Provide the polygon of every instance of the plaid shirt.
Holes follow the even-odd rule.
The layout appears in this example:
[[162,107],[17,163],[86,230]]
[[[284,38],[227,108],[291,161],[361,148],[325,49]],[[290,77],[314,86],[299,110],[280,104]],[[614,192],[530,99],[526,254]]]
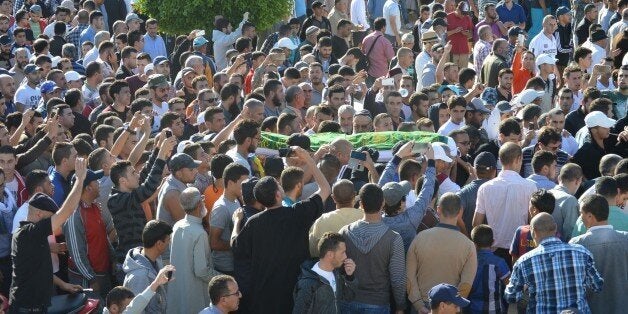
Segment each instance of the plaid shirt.
[[592,255],[587,249],[580,245],[562,243],[557,237],[550,237],[542,240],[538,247],[525,254],[515,263],[510,281],[504,292],[506,300],[510,303],[514,303],[522,299],[524,292],[524,284],[528,287],[529,300],[526,313],[558,313],[564,309],[572,307],[578,308],[583,313],[591,313],[585,297],[587,290],[601,291],[603,280],[595,267]]
[[75,45],[78,50],[80,56],[81,50],[80,42],[81,34],[82,32],[90,26],[87,24],[79,24],[68,32],[65,37],[67,43],[71,43]]

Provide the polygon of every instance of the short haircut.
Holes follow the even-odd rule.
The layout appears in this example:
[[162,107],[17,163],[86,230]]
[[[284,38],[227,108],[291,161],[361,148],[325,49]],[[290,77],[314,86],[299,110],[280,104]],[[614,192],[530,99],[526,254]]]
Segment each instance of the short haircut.
[[547,190],[541,189],[532,193],[530,200],[530,202],[539,212],[543,212],[547,213],[552,214],[555,208],[555,198],[553,194]]
[[236,126],[233,132],[234,138],[238,145],[242,145],[247,138],[252,138],[259,134],[260,130],[260,125],[256,121],[252,120],[241,120]]
[[509,136],[514,134],[518,135],[521,134],[521,126],[514,118],[510,118],[501,122],[499,128],[499,133],[503,135],[504,136]]
[[103,17],[103,13],[101,11],[95,10],[96,11],[92,11],[89,15],[89,23],[91,24],[99,17]]
[[121,52],[121,57],[122,59],[126,59],[130,57],[132,53],[137,53],[137,51],[134,47],[130,46],[127,46],[123,48]]
[[261,179],[255,184],[254,191],[254,195],[258,202],[267,208],[276,205],[275,193],[279,190],[279,186],[276,180],[273,177],[267,176]]
[[535,153],[534,154],[532,159],[531,164],[535,173],[537,173],[541,171],[544,166],[551,166],[557,159],[556,155],[552,152],[548,151],[540,150]]
[[546,146],[552,143],[558,143],[562,141],[562,134],[556,128],[547,126],[545,126],[540,129],[538,136],[538,142],[541,143]]
[[541,107],[535,104],[527,104],[522,111],[524,121],[532,121],[535,117],[539,117],[541,115],[542,111]]
[[113,82],[109,88],[108,92],[109,96],[113,99],[115,99],[115,95],[119,94],[124,87],[129,87],[129,84],[124,80],[117,80]]
[[[287,126],[291,125],[293,121],[297,119],[297,115],[290,113],[284,112],[279,115],[277,122],[277,131],[280,132],[284,130]],[[296,130],[292,130],[293,132]]]
[[85,68],[85,74],[88,79],[96,74],[101,73],[101,68],[100,63],[94,62],[90,62]]
[[222,114],[223,112],[222,108],[218,106],[214,106],[216,107],[210,107],[207,109],[206,110],[204,114],[204,118],[206,122],[213,123],[214,119],[214,116],[217,114]]
[[202,195],[200,191],[195,187],[188,187],[181,192],[180,197],[180,203],[186,214],[189,214],[194,212],[200,202],[202,202]]
[[582,71],[577,64],[571,64],[564,69],[563,73],[563,77],[565,78],[569,78],[572,72],[573,73],[582,72]]
[[171,112],[166,112],[161,118],[160,124],[160,128],[158,129],[162,130],[165,128],[170,128],[175,122],[177,120],[181,118],[177,113]]
[[110,176],[114,186],[118,186],[119,182],[119,180],[123,177],[125,177],[129,166],[130,168],[132,165],[129,161],[125,160],[121,161],[118,161],[113,164],[111,169],[110,172]]
[[375,30],[379,30],[380,32],[385,26],[386,28],[386,21],[384,18],[380,17],[378,18],[376,18],[373,25]]
[[235,282],[234,278],[228,275],[218,275],[213,277],[210,281],[208,285],[208,291],[211,301],[213,305],[217,305],[220,301],[221,298],[229,294],[228,283],[231,282]]
[[616,182],[620,193],[624,193],[628,192],[628,173],[619,173],[621,174],[617,174],[612,178],[614,178]]
[[580,211],[592,214],[598,222],[608,220],[610,210],[610,206],[606,198],[600,195],[596,194],[591,194],[584,196],[580,202]]
[[325,232],[319,240],[317,245],[319,252],[318,258],[323,259],[328,252],[335,252],[338,248],[340,243],[345,243],[343,236],[338,233],[334,232]]
[[561,168],[560,172],[558,176],[558,181],[561,182],[574,182],[577,180],[582,179],[583,175],[582,169],[578,164],[572,163],[568,163],[561,167]]
[[61,164],[63,160],[63,159],[67,159],[70,158],[71,152],[71,151],[74,147],[71,143],[63,142],[58,142],[53,146],[52,157],[53,161],[56,166]]
[[552,216],[548,213],[542,212],[533,217],[530,224],[530,227],[533,234],[539,233],[543,235],[554,235],[556,231],[557,227],[556,223]]
[[446,217],[451,218],[455,217],[459,214],[461,207],[461,201],[460,197],[453,193],[447,192],[441,196],[438,202],[438,207],[440,207],[441,213]]
[[589,87],[585,89],[583,93],[583,102],[586,101],[593,101],[594,99],[598,99],[602,97],[602,95],[600,91],[597,88],[593,87]]
[[589,106],[589,112],[593,112],[597,111],[602,112],[605,114],[608,112],[613,105],[612,101],[606,98],[597,98],[592,101]]
[[106,297],[106,308],[110,308],[114,305],[120,306],[128,299],[132,299],[136,296],[131,290],[125,287],[121,286],[117,286],[110,290]]
[[383,191],[378,185],[371,183],[363,185],[359,192],[360,205],[366,214],[374,214],[380,212],[382,208],[384,202]]
[[610,176],[615,174],[615,169],[618,164],[622,159],[622,157],[618,155],[614,154],[606,154],[608,155],[604,155],[600,161],[598,169],[602,176]]
[[236,163],[231,163],[233,164],[230,164],[225,168],[223,172],[224,184],[225,188],[230,182],[236,183],[242,176],[249,176],[250,174],[248,169],[244,166],[240,164]]
[[284,169],[281,174],[280,179],[281,185],[284,191],[291,191],[295,189],[297,185],[303,181],[304,171],[300,168],[291,166]]
[[460,96],[452,96],[454,97],[450,97],[447,102],[447,106],[449,110],[453,110],[456,107],[461,107],[466,108],[467,103],[464,97]]
[[484,224],[480,224],[472,229],[470,236],[475,245],[479,248],[484,248],[491,247],[494,241],[493,232],[492,228],[488,225]]
[[213,177],[217,180],[223,178],[224,171],[226,167],[230,164],[234,162],[232,158],[224,154],[216,154],[211,158],[210,163],[211,172]]
[[[143,35],[139,30],[134,30],[127,33],[127,38],[128,46],[134,46],[136,42],[138,42],[142,39]],[[137,59],[140,60],[140,59],[138,55]]]
[[37,187],[42,187],[49,179],[48,173],[44,171],[39,169],[35,169],[26,175],[24,181],[25,186],[29,195],[34,195]]
[[269,96],[271,92],[274,92],[278,89],[276,88],[282,87],[282,83],[279,80],[271,79],[264,84],[263,88],[264,96],[267,97]]
[[402,161],[399,165],[399,178],[401,181],[406,180],[410,180],[415,176],[420,176],[421,174],[421,164],[417,161],[413,159],[409,159]]
[[603,176],[596,180],[595,187],[596,193],[606,198],[613,198],[617,196],[618,192],[618,188],[617,181],[613,177],[607,176]]
[[582,59],[586,58],[587,55],[592,54],[592,50],[589,49],[585,47],[578,47],[574,52],[574,61],[577,63]]
[[499,150],[499,159],[503,165],[509,165],[513,164],[516,160],[522,156],[522,151],[519,145],[514,143],[508,142],[501,146]]
[[147,222],[142,232],[142,242],[144,248],[151,248],[159,241],[164,241],[173,231],[171,226],[167,223],[163,221],[157,220],[152,220]]
[[477,73],[476,72],[476,71],[470,68],[464,68],[459,70],[458,78],[461,85],[463,85],[467,82],[471,80],[473,80]]
[[332,194],[334,201],[338,204],[349,204],[354,200],[355,196],[355,192],[354,185],[351,181],[346,179],[342,179],[334,183],[332,187]]

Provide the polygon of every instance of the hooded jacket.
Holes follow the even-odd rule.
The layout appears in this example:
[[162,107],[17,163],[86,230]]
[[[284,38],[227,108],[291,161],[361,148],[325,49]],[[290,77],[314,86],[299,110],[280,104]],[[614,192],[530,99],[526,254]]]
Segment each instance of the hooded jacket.
[[346,239],[347,255],[356,262],[356,270],[354,275],[358,281],[356,290],[355,302],[377,305],[388,305],[390,301],[390,294],[393,294],[397,309],[405,308],[406,277],[405,260],[403,241],[400,235],[392,230],[381,221],[372,223],[364,220],[359,220],[342,228],[339,233]]
[[[123,270],[126,274],[124,280],[123,286],[131,290],[136,295],[138,295],[144,291],[155,279],[158,273],[148,258],[142,254],[144,248],[140,247],[137,247],[130,250],[126,256],[123,265]],[[166,309],[166,289],[161,285],[146,307],[144,313],[165,313]],[[156,261],[156,265],[158,269],[162,269],[163,265],[160,257]]]
[[312,314],[316,313],[335,314],[340,313],[338,301],[351,301],[355,296],[355,282],[352,276],[341,275],[337,269],[333,271],[336,281],[336,291],[335,295],[329,281],[311,269],[317,263],[313,260],[308,260],[303,263],[301,267],[301,272],[294,290],[294,303],[293,314],[299,314],[303,313]]

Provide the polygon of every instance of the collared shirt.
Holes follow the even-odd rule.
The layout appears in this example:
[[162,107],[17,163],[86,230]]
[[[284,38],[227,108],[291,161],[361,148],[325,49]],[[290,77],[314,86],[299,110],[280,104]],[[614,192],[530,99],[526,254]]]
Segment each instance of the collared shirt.
[[529,176],[526,178],[532,181],[536,184],[537,188],[542,189],[548,190],[554,188],[556,185],[556,183],[550,180],[545,176],[537,174],[533,174]]
[[[500,2],[496,7],[496,11],[499,17],[499,20],[503,22],[512,22],[518,25],[526,22],[527,18],[524,10],[522,6],[516,3],[512,3],[511,9],[508,9],[507,5],[503,2]],[[479,8],[483,11],[483,8]]]
[[592,60],[590,68],[588,69],[588,73],[593,73],[593,65],[598,64],[607,56],[606,49],[594,43],[591,44],[592,56]]
[[81,32],[79,46],[76,47],[79,48],[80,48],[82,44],[86,41],[94,42],[94,38],[97,32],[95,29],[95,28],[90,25],[88,27]]
[[[421,51],[418,55],[415,61],[415,72],[418,76],[419,75],[423,72],[424,66],[430,62],[431,62],[431,57],[425,51]],[[418,80],[416,88],[416,91],[420,91],[423,87],[421,80]]]
[[365,55],[369,53],[368,58],[370,63],[370,67],[368,71],[368,74],[373,77],[380,77],[386,75],[388,68],[388,63],[394,56],[394,52],[392,44],[385,37],[380,31],[375,31],[364,38],[362,51]]
[[80,56],[81,38],[82,32],[90,26],[87,24],[78,24],[78,25],[71,29],[65,36],[66,41],[73,44],[78,48],[79,54]]
[[490,180],[481,186],[478,191],[476,205],[476,212],[485,215],[488,223],[493,229],[495,242],[494,247],[508,249],[517,227],[527,224],[529,200],[533,192],[537,190],[536,185],[529,180],[523,178],[516,172],[509,170],[502,170],[495,179]]
[[152,60],[159,56],[163,56],[167,57],[168,56],[163,38],[159,35],[156,35],[153,39],[148,33],[144,35],[144,47],[143,51],[149,54]]
[[[628,232],[628,213],[624,212],[620,207],[613,205],[609,207],[608,224],[612,226],[615,230]],[[572,232],[572,238],[586,233],[587,229],[583,222],[581,217],[578,218]]]
[[[400,6],[398,2],[394,0],[388,0],[384,3],[383,10],[383,18],[387,19],[386,35],[393,36],[395,35],[392,30],[392,28],[389,23],[395,23],[398,32],[400,35],[401,25],[401,17]],[[392,17],[392,22],[390,18],[390,17]]]
[[510,303],[514,303],[522,299],[524,286],[527,285],[530,298],[527,307],[527,313],[557,313],[566,308],[575,307],[584,313],[591,313],[586,300],[586,294],[587,290],[601,291],[603,280],[594,265],[593,257],[587,249],[580,245],[566,244],[555,237],[549,237],[542,240],[537,248],[525,254],[515,263],[510,281],[505,290],[505,298]]
[[477,251],[478,263],[478,267],[472,288],[468,298],[471,302],[469,309],[476,313],[480,313],[483,311],[489,311],[489,313],[502,313],[501,299],[502,281],[506,279],[510,274],[507,262],[502,258],[497,256],[489,249],[480,249]]
[[480,39],[475,45],[473,49],[474,61],[474,67],[476,72],[479,75],[480,72],[485,59],[490,55],[492,48],[492,43],[490,43]]
[[351,1],[350,8],[350,12],[351,22],[355,25],[362,25],[366,31],[370,27],[368,22],[366,10],[366,5],[365,1]]

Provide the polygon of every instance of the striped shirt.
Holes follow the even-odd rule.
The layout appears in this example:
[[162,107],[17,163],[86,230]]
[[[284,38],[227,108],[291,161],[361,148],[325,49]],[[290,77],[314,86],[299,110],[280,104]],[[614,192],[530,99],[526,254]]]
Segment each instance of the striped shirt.
[[527,313],[558,313],[564,309],[574,307],[584,313],[591,313],[586,298],[586,293],[592,291],[598,292],[602,290],[603,280],[594,265],[594,260],[591,253],[581,245],[564,243],[554,236],[542,240],[537,248],[525,254],[515,263],[510,281],[504,292],[506,300],[510,303],[514,303],[522,299],[524,286],[527,285],[530,298],[527,307]]
[[[528,177],[534,173],[532,165],[532,159],[535,152],[537,151],[538,143],[537,144],[526,147],[522,150],[522,166],[521,173],[522,177]],[[556,175],[558,174],[563,166],[569,161],[569,155],[564,151],[559,149],[555,153],[557,157]]]
[[481,249],[477,251],[478,262],[478,266],[475,278],[469,297],[471,303],[469,309],[471,313],[503,313],[501,301],[502,281],[506,279],[510,275],[510,271],[504,259],[495,255],[490,249]]

